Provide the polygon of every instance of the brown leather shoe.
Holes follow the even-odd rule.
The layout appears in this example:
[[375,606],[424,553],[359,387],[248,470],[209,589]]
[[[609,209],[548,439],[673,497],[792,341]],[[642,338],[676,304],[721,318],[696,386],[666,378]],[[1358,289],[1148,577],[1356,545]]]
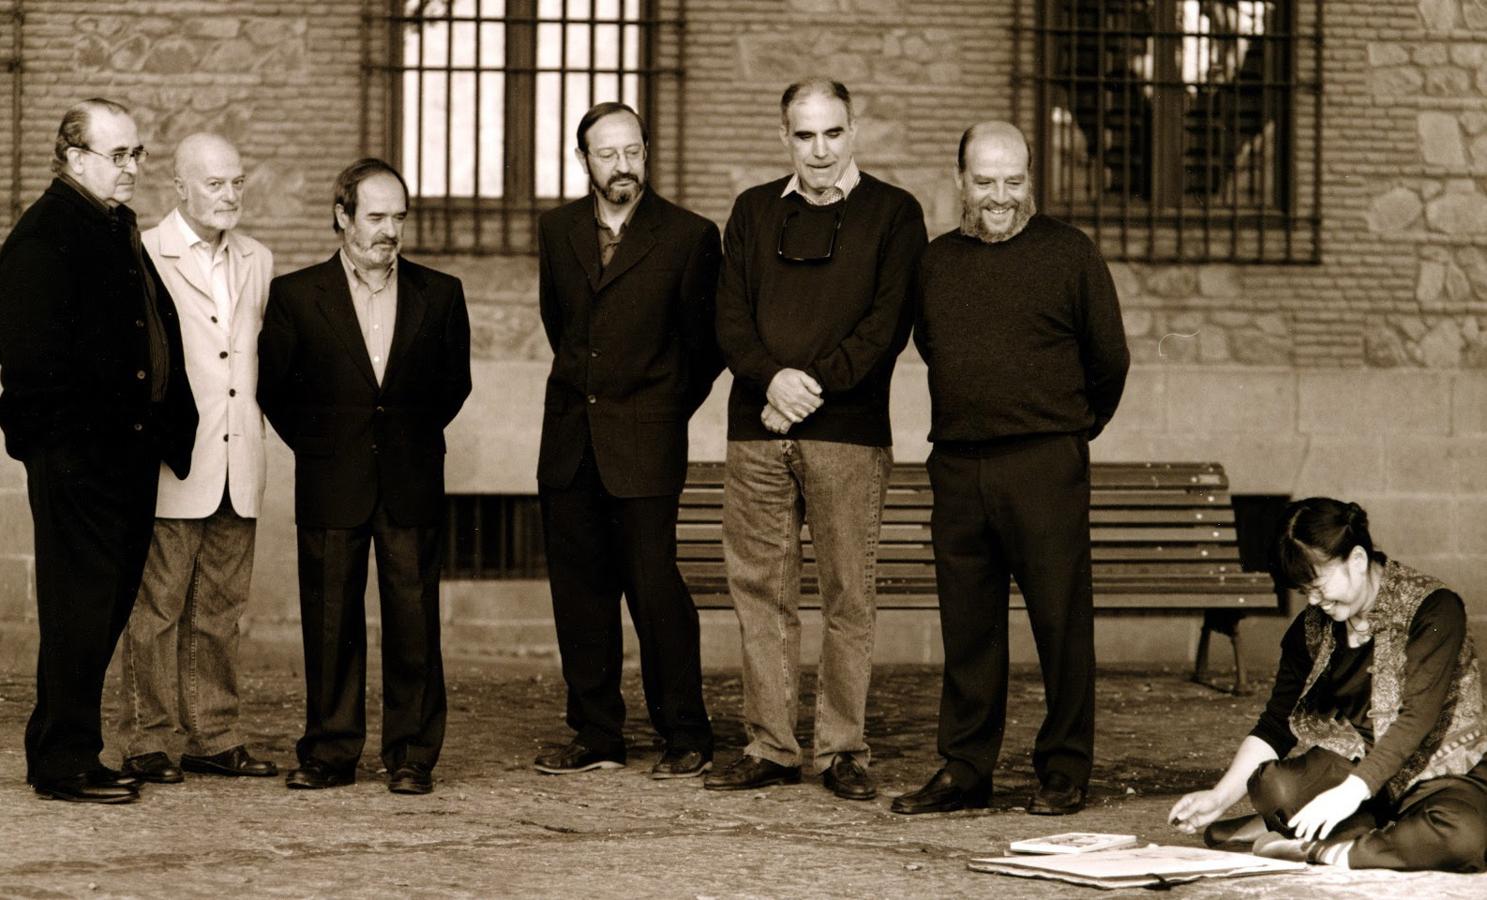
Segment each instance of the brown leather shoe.
[[1048,815],[1052,816],[1073,814],[1083,809],[1086,801],[1086,787],[1079,785],[1075,785],[1072,779],[1060,772],[1050,773],[1038,787],[1028,804],[1027,813],[1034,815]]
[[799,784],[801,776],[800,767],[789,767],[756,757],[743,755],[722,770],[708,775],[704,781],[704,788],[710,790],[745,790],[779,784]]
[[916,791],[904,794],[894,799],[890,807],[893,812],[906,815],[949,812],[965,809],[985,807],[990,793],[989,786],[969,789],[958,786],[951,777],[947,769],[941,768],[926,784]]
[[174,764],[165,752],[156,751],[124,759],[123,773],[145,782],[164,784],[176,784],[184,781],[183,771]]
[[230,776],[271,777],[278,774],[278,768],[274,762],[256,759],[250,755],[244,746],[239,745],[219,753],[209,756],[181,755],[181,768],[189,772]]
[[872,777],[864,766],[850,755],[837,755],[829,767],[823,774],[823,784],[839,798],[851,800],[871,800],[876,796],[877,790]]

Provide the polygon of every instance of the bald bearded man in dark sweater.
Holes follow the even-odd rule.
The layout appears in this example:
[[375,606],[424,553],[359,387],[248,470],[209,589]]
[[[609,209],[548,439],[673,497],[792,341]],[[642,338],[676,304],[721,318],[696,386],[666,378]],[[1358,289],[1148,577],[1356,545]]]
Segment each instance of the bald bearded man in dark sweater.
[[927,364],[932,406],[930,475],[934,496],[932,527],[945,655],[938,748],[946,763],[924,787],[894,800],[893,811],[910,814],[985,805],[1004,732],[1008,662],[1007,625],[1010,575],[1025,598],[1043,673],[1047,710],[1032,756],[1039,786],[1028,805],[1029,813],[1059,815],[1082,809],[1092,762],[1094,730],[1094,670],[1088,442],[1111,420],[1122,394],[1129,362],[1118,300],[1108,269],[1092,241],[1076,228],[1034,211],[1026,139],[1009,123],[991,122],[968,129],[960,145],[958,178],[964,212],[960,230],[940,236],[926,250],[917,273],[915,342]]

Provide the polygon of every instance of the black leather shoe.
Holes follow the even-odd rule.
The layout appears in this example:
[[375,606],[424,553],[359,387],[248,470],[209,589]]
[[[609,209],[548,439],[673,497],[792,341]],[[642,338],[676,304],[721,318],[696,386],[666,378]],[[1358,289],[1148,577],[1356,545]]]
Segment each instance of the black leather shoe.
[[837,755],[830,766],[823,774],[823,784],[838,797],[850,800],[871,800],[876,796],[877,790],[871,775],[857,760],[849,755]]
[[164,784],[176,784],[184,781],[183,771],[174,764],[165,752],[156,751],[124,759],[123,773],[145,782]]
[[1086,800],[1086,790],[1084,786],[1075,785],[1070,778],[1062,773],[1056,772],[1050,774],[1035,792],[1029,802],[1027,812],[1033,815],[1066,815],[1076,813],[1084,808]]
[[783,766],[757,757],[743,755],[720,771],[708,775],[704,781],[704,788],[710,790],[745,790],[778,784],[799,784],[801,776],[800,768]]
[[76,802],[114,804],[134,802],[140,798],[137,786],[113,783],[105,773],[114,771],[104,769],[57,779],[40,780],[33,783],[33,789],[40,799]]
[[971,789],[962,788],[953,781],[947,769],[942,768],[923,786],[916,791],[904,794],[894,799],[890,807],[893,812],[908,815],[927,813],[951,812],[964,809],[985,807],[990,793],[989,786]]
[[271,777],[278,774],[278,768],[274,762],[256,759],[250,755],[244,746],[239,745],[225,751],[208,756],[181,755],[181,768],[189,772],[230,776]]
[[575,739],[562,748],[545,752],[537,757],[534,762],[534,768],[538,771],[547,774],[571,774],[598,769],[609,769],[620,768],[625,765],[624,753],[606,753],[594,750]]
[[323,789],[349,785],[355,782],[355,767],[338,770],[319,760],[310,759],[301,763],[299,767],[290,771],[286,778],[286,787],[293,789]]
[[701,776],[712,768],[712,762],[710,757],[697,750],[668,749],[652,769],[651,778],[660,780],[665,779],[688,778]]
[[433,783],[430,766],[421,762],[405,761],[390,772],[388,786],[390,793],[417,795],[432,793]]

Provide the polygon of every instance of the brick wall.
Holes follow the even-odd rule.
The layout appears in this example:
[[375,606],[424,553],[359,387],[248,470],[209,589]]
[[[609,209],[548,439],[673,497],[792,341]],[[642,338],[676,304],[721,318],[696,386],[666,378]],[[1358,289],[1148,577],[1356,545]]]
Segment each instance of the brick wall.
[[[1468,596],[1475,621],[1487,622],[1487,453],[1487,327],[1487,98],[1487,3],[1482,0],[1375,0],[1325,5],[1322,266],[1114,265],[1137,365],[1122,413],[1095,449],[1096,458],[1214,458],[1228,465],[1237,492],[1339,493],[1369,505],[1385,547],[1452,580]],[[331,178],[361,150],[362,0],[318,3],[146,0],[129,5],[37,0],[25,3],[24,203],[46,184],[45,162],[60,111],[79,97],[102,93],[135,106],[146,141],[156,153],[136,205],[149,223],[172,205],[166,154],[181,134],[208,126],[238,141],[251,177],[244,226],[275,250],[281,272],[317,260],[333,247],[326,220]],[[661,47],[661,60],[686,66],[684,93],[662,92],[660,111],[683,104],[683,122],[657,120],[655,157],[683,161],[679,180],[665,167],[664,189],[722,224],[739,189],[788,171],[778,136],[778,92],[794,76],[826,72],[850,84],[859,109],[858,155],[863,167],[915,191],[936,233],[952,226],[958,214],[951,175],[956,139],[970,121],[1012,115],[1012,0],[686,0],[686,41]],[[477,361],[475,395],[450,432],[449,483],[455,491],[532,492],[542,384],[549,358],[535,308],[535,264],[530,257],[427,259],[463,277],[470,295]],[[451,648],[550,653],[553,649],[543,584],[485,585],[448,585]],[[288,452],[275,440],[248,629],[250,641],[297,642]],[[29,524],[19,466],[0,464],[0,647],[25,645],[32,633]],[[1102,619],[1101,658],[1183,659],[1192,653],[1196,623],[1178,619],[1168,628]],[[894,412],[900,459],[927,453],[923,367],[910,351],[900,365]],[[933,659],[939,648],[932,615],[888,627],[884,658]],[[721,459],[723,380],[693,426],[694,457]],[[731,613],[709,619],[708,660],[725,663],[737,648]],[[1273,640],[1252,642],[1257,662],[1273,657]],[[365,113],[375,126],[384,112],[374,104]]]

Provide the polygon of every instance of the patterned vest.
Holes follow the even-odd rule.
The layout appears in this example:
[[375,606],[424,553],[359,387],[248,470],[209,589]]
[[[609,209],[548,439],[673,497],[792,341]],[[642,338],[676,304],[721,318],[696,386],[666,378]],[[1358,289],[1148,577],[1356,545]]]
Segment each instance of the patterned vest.
[[[1395,802],[1413,785],[1425,779],[1466,773],[1487,753],[1487,736],[1479,662],[1469,633],[1464,638],[1452,675],[1452,683],[1436,723],[1383,789]],[[1374,741],[1379,740],[1399,716],[1406,673],[1406,647],[1411,619],[1425,598],[1446,585],[1395,561],[1386,562],[1381,584],[1370,618],[1374,630],[1370,712],[1374,727]],[[1334,645],[1333,621],[1316,606],[1303,612],[1307,646],[1315,661],[1289,722],[1300,752],[1318,745],[1355,761],[1363,758],[1369,747],[1350,722],[1302,709],[1302,701],[1328,666]]]

